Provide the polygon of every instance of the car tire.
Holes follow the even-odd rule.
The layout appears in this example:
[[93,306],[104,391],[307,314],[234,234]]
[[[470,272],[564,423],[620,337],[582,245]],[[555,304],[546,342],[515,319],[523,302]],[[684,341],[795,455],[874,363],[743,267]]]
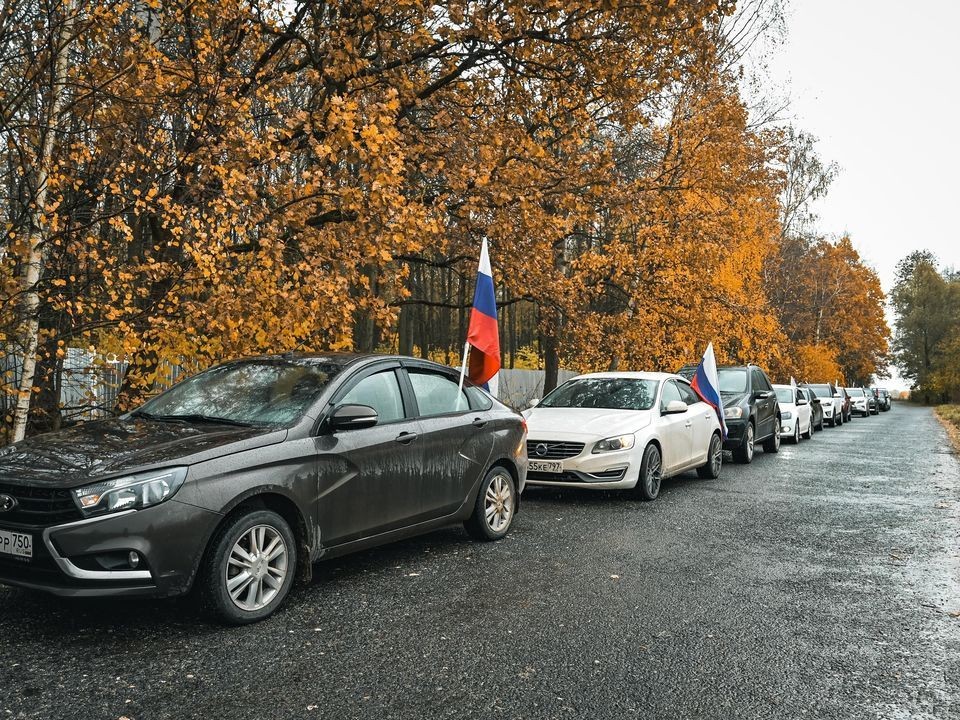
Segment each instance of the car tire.
[[763,442],[763,448],[765,453],[773,454],[778,453],[781,445],[780,430],[781,425],[778,417],[776,422],[773,434]]
[[752,462],[755,451],[755,431],[752,422],[749,422],[746,427],[743,438],[739,447],[733,452],[734,460],[739,463],[748,464]]
[[808,440],[813,439],[814,431],[814,427],[812,417],[809,422],[807,430],[804,434],[803,437]]
[[635,495],[645,501],[652,501],[658,497],[662,483],[662,456],[660,450],[655,444],[651,443],[645,448],[642,458],[638,480],[634,490]]
[[799,421],[797,421],[796,425],[795,423],[794,435],[792,440],[795,445],[800,443],[801,437],[799,426]]
[[723,454],[722,441],[720,435],[715,433],[712,436],[708,449],[707,463],[697,468],[697,474],[702,479],[717,479],[721,473]]
[[486,542],[499,540],[506,536],[510,529],[517,510],[516,486],[512,474],[503,466],[494,466],[486,474],[481,484],[471,516],[463,523],[468,534],[475,540]]
[[[295,582],[297,563],[297,545],[295,537],[287,521],[279,513],[260,508],[232,518],[217,533],[209,546],[200,571],[201,602],[206,611],[225,623],[236,625],[248,624],[270,617],[283,603]],[[253,579],[236,580],[245,574]]]

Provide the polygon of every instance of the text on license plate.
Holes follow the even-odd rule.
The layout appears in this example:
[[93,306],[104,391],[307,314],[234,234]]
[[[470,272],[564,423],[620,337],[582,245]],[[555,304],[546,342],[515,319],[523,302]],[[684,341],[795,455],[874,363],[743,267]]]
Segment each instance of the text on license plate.
[[32,536],[28,534],[4,530],[0,530],[0,554],[3,554],[26,558],[33,558]]
[[528,463],[528,471],[537,472],[562,473],[563,469],[561,461],[551,461],[529,460]]

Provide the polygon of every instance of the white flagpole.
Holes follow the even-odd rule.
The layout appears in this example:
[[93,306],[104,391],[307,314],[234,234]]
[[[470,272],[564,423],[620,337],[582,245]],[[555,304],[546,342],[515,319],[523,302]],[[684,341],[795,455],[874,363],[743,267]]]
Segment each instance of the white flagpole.
[[467,365],[469,349],[469,342],[467,341],[464,346],[463,357],[459,381],[458,394],[458,410],[462,398],[464,381]]

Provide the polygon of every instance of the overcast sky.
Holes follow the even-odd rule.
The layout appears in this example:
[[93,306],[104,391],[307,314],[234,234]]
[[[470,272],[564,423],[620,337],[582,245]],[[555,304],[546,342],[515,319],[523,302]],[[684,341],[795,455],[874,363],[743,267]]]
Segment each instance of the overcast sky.
[[960,86],[960,2],[925,0],[914,3],[860,0],[793,0],[788,10],[786,43],[771,58],[772,79],[790,96],[788,115],[798,127],[819,137],[818,151],[824,160],[837,162],[841,170],[828,195],[816,204],[821,232],[828,234],[849,233],[862,256],[879,272],[885,290],[889,291],[897,261],[913,249],[932,249],[946,265],[960,267],[960,239],[955,214],[960,205]]

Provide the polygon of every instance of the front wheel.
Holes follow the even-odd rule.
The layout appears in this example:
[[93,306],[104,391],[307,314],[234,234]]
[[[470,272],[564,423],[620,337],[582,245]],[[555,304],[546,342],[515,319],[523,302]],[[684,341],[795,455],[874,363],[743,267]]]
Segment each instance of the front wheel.
[[719,477],[722,466],[723,453],[721,437],[717,434],[713,434],[708,451],[707,463],[697,468],[698,476],[703,479],[715,479]]
[[752,462],[755,449],[755,432],[752,422],[749,422],[744,431],[744,436],[740,446],[734,452],[734,458],[738,463],[748,464]]
[[806,431],[803,436],[805,439],[809,440],[813,438],[814,430],[813,420],[812,416],[808,423],[808,427]]
[[799,444],[801,439],[801,435],[799,427],[799,420],[795,424],[794,434],[792,440],[794,444]]
[[764,441],[763,448],[765,453],[778,453],[781,445],[780,430],[781,425],[778,418],[775,423],[774,433],[771,437]]
[[659,448],[652,443],[645,449],[642,459],[638,481],[634,491],[643,501],[652,501],[658,497],[662,481],[662,459]]
[[238,625],[251,623],[268,617],[279,608],[289,593],[294,581],[297,559],[297,545],[292,531],[285,519],[273,511],[264,509],[252,511],[234,518],[218,532],[209,549],[200,576],[202,599],[205,608],[227,623]]
[[480,488],[473,512],[464,525],[468,533],[473,539],[481,541],[494,541],[503,538],[511,527],[517,505],[515,483],[509,471],[497,465],[486,474]]

